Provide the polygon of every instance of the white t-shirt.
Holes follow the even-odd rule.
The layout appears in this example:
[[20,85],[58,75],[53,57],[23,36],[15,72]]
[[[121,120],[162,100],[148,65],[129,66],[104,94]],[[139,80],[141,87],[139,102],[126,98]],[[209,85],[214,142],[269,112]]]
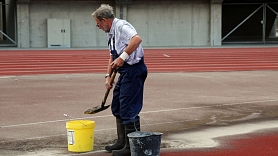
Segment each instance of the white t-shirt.
[[[110,50],[115,50],[117,51],[118,55],[122,54],[125,50],[133,36],[135,36],[137,33],[134,27],[129,23],[125,20],[122,20],[115,18],[113,22],[109,33],[108,34],[108,38],[111,39],[110,45],[109,46]],[[127,58],[126,62],[131,65],[134,64],[138,63],[144,55],[144,51],[141,45],[141,43],[136,50]]]

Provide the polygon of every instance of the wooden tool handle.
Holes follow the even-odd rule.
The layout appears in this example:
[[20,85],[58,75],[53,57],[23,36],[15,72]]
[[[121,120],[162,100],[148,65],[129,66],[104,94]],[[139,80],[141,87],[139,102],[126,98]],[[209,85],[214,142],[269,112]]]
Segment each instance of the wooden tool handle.
[[[111,89],[107,89],[104,97],[102,101],[102,108],[106,102],[108,96]],[[114,70],[111,77],[110,84],[111,85],[113,85],[114,81],[115,78],[117,73],[117,69],[114,69]]]

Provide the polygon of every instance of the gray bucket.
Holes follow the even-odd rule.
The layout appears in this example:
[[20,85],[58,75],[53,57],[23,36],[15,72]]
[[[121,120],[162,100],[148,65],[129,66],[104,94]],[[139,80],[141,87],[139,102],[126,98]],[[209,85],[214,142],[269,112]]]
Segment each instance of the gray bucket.
[[158,156],[160,155],[160,151],[161,137],[162,133],[154,132],[144,132],[136,131],[131,133],[130,133],[127,135],[129,139],[130,146],[131,156]]

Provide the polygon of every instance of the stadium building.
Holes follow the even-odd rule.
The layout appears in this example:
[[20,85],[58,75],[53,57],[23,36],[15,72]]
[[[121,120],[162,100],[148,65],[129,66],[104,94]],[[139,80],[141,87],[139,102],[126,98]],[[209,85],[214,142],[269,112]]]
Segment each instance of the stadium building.
[[0,0],[0,41],[0,48],[8,47],[27,48],[102,48],[107,47],[107,38],[105,34],[95,26],[95,22],[91,15],[102,3],[109,4],[114,7],[114,11],[117,18],[125,19],[134,25],[138,33],[143,39],[143,47],[198,47],[203,46],[210,47],[240,44],[253,44],[257,45],[268,44],[278,44],[278,4],[277,0]]

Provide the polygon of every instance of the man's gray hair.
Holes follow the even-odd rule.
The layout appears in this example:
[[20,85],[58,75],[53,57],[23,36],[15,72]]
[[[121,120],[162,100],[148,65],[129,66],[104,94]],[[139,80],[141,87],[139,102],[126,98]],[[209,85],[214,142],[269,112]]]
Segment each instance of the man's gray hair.
[[113,11],[113,7],[109,6],[111,5],[105,4],[101,4],[101,6],[94,12],[92,14],[93,17],[98,19],[101,20],[102,18],[111,19],[115,17]]

